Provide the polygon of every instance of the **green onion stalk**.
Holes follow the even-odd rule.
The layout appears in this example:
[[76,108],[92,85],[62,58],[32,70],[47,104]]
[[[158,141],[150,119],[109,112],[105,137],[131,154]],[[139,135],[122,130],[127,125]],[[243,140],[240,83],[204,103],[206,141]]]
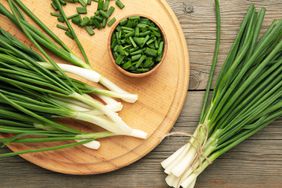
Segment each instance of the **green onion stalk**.
[[209,94],[212,84],[214,72],[217,63],[220,40],[220,12],[219,1],[215,0],[217,27],[217,35],[216,44],[212,66],[206,93],[204,97],[204,103],[201,114],[199,124],[189,142],[161,163],[167,175],[166,181],[169,186],[174,187],[193,188],[199,175],[219,157],[256,133],[274,121],[282,116],[282,20],[275,20],[261,38],[259,36],[265,13],[265,8],[261,8],[258,12],[252,4],[242,22],[237,36],[225,61],[216,82],[215,88],[210,98]]
[[[0,158],[5,157],[9,157],[22,154],[33,153],[38,152],[51,151],[73,147],[83,145],[88,148],[93,149],[99,149],[100,143],[98,139],[110,137],[115,135],[109,132],[89,133],[78,131],[80,130],[73,129],[65,125],[55,122],[51,120],[47,119],[45,115],[39,115],[31,112],[26,109],[20,109],[26,112],[25,114],[13,107],[16,103],[10,103],[11,105],[4,104],[0,104],[0,133],[5,135],[5,137],[0,138],[0,143],[4,146],[15,144],[43,143],[57,143],[55,146],[29,150],[24,150],[17,152],[12,152],[0,154]],[[1,92],[0,95],[2,99],[7,99]],[[70,142],[68,143],[61,143],[63,142]]]
[[[20,89],[19,90],[19,85],[16,85],[15,79],[14,79],[12,83],[4,82],[13,79],[11,78],[18,78],[17,82],[18,81],[26,79],[26,80],[30,79],[28,77],[24,77],[19,74],[15,71],[10,71],[4,68],[0,68],[2,75],[0,79],[4,80],[0,87],[0,97],[1,99],[0,104],[4,106],[9,105],[15,108],[15,110],[20,110],[24,113],[27,111],[31,111],[27,114],[32,113],[38,116],[42,114],[51,121],[58,118],[70,118],[83,121],[97,125],[109,131],[114,135],[118,135],[139,136],[135,133],[141,131],[130,129],[122,129],[121,127],[117,126],[111,121],[106,118],[104,114],[97,110],[92,110],[85,105],[83,106],[78,103],[74,104],[66,100],[62,100],[58,97],[48,96],[48,99],[45,95],[44,97],[37,92],[27,94]],[[38,86],[38,81],[34,82],[34,86]],[[34,124],[41,125],[40,123],[35,121]],[[8,75],[11,73],[15,74],[12,76]],[[46,82],[44,86],[47,86]]]
[[[10,9],[13,11],[11,12],[8,10],[0,3],[0,14],[4,15],[11,21],[33,42],[38,49],[43,47],[47,49],[55,55],[74,65],[67,65],[59,63],[57,65],[60,69],[67,73],[72,73],[93,82],[99,83],[110,90],[123,96],[121,99],[127,102],[133,103],[137,101],[138,97],[136,94],[131,94],[125,91],[112,82],[108,79],[97,72],[90,67],[89,61],[81,44],[63,10],[59,1],[55,1],[57,4],[61,15],[62,15],[67,26],[75,40],[85,60],[85,62],[74,54],[66,45],[63,41],[58,38],[48,27],[21,2],[21,0],[9,0]],[[23,15],[23,12],[37,24],[44,32],[35,27],[26,20]],[[104,100],[110,104],[116,105],[120,105],[107,97],[103,97]],[[49,64],[51,62],[46,62],[44,58],[40,62]],[[52,68],[56,68],[54,65],[51,67],[47,65],[45,67]]]
[[[23,90],[23,94],[28,94],[30,99],[19,104],[15,100],[13,102],[26,108],[29,103],[28,101],[36,96],[43,96],[57,105],[55,106],[63,106],[66,108],[60,111],[65,111],[66,114],[55,114],[52,116],[67,117],[92,123],[116,134],[132,136],[144,139],[148,136],[144,131],[134,129],[129,127],[112,108],[93,98],[89,95],[94,93],[105,96],[110,95],[114,95],[119,98],[118,93],[107,91],[104,94],[104,91],[87,85],[77,80],[72,79],[65,75],[60,73],[56,67],[52,70],[47,69],[38,62],[39,60],[43,59],[43,57],[30,49],[7,32],[0,30],[0,82],[10,85],[18,89],[13,95]],[[35,111],[40,108],[40,105],[36,106],[32,106],[31,110]],[[4,96],[4,89],[0,91]],[[20,93],[16,98],[20,98]],[[52,111],[52,107],[47,111]],[[9,99],[9,95],[5,97]],[[71,111],[67,109],[69,107]],[[3,99],[3,101],[8,101]]]

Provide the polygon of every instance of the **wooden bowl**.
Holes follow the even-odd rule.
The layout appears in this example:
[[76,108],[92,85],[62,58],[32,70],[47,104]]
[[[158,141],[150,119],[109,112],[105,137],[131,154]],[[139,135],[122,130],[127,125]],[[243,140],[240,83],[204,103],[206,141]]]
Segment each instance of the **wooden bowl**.
[[[164,61],[167,53],[168,46],[167,46],[168,44],[165,32],[161,25],[153,19],[143,15],[137,14],[139,15],[135,14],[134,15],[130,15],[125,17],[123,17],[116,22],[112,28],[108,39],[108,50],[110,54],[110,58],[115,67],[122,73],[127,76],[136,78],[140,78],[151,75],[157,71],[157,70],[161,65]],[[162,60],[152,69],[150,71],[143,73],[132,73],[128,71],[123,69],[123,68],[116,64],[115,59],[112,52],[111,46],[111,42],[112,36],[116,28],[119,24],[121,20],[131,17],[133,16],[138,16],[149,19],[150,20],[154,23],[156,24],[156,25],[160,30],[161,31],[164,43],[164,48]]]

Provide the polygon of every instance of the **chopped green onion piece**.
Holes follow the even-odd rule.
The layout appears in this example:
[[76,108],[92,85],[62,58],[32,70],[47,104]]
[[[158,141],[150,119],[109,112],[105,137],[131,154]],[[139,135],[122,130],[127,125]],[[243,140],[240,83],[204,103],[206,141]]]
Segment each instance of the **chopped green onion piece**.
[[121,9],[122,9],[126,6],[119,0],[115,0],[117,1],[115,2],[117,6]]
[[[137,46],[132,37],[129,37],[130,41],[134,48],[138,47]],[[141,49],[141,51],[142,51],[142,50]]]
[[143,51],[144,50],[140,49],[132,52],[130,52],[130,55],[135,55],[143,53]]
[[141,46],[142,48],[150,38],[150,37],[151,36],[147,35],[144,40]]
[[126,70],[130,68],[132,66],[132,62],[130,61],[128,61],[122,65],[122,68]]
[[94,18],[95,19],[96,19],[101,22],[103,21],[103,17],[95,15]]
[[127,24],[127,19],[126,18],[122,20],[121,20],[119,24],[119,25],[123,26]]
[[51,12],[50,14],[55,17],[60,17],[61,15],[59,13],[55,12]]
[[158,54],[159,56],[163,54],[163,52],[164,42],[162,42],[164,41],[160,42],[158,50]]
[[98,0],[98,5],[97,10],[103,10],[104,6],[104,0]]
[[56,27],[65,31],[68,31],[68,28],[66,26],[59,24],[57,24]]
[[108,10],[110,4],[110,0],[105,0],[103,7],[103,10],[106,11]]
[[147,58],[146,59],[146,60],[144,64],[142,65],[146,68],[148,68],[153,66],[154,65],[153,58],[151,57]]
[[84,7],[88,6],[87,5],[87,0],[79,0],[79,3]]
[[62,23],[64,23],[65,22],[63,17],[61,16],[57,18],[58,21]]
[[87,32],[90,36],[93,36],[95,33],[92,27],[90,26],[89,26],[85,27],[85,28]]
[[125,56],[119,55],[116,59],[116,62],[119,66],[121,64]]
[[57,5],[53,2],[52,1],[51,5],[54,9],[55,10],[57,11],[58,9]]
[[88,24],[90,21],[89,17],[84,17],[80,23],[80,26],[83,27],[87,25],[88,25]]
[[137,68],[141,65],[146,58],[145,54],[144,56],[143,54],[137,62],[135,66]]
[[104,18],[102,22],[102,27],[105,28],[107,24],[108,19],[106,18]]
[[81,23],[82,19],[80,15],[72,18],[72,22],[77,25],[79,25]]
[[105,18],[108,18],[109,16],[105,11],[101,10],[99,11],[101,15]]
[[145,53],[146,54],[150,56],[157,57],[158,51],[154,49],[148,48],[146,48]]
[[113,18],[109,21],[107,25],[110,27],[116,22],[116,18],[115,17]]
[[110,17],[111,17],[115,10],[115,9],[112,5],[107,12],[108,19]]
[[140,54],[138,54],[131,57],[132,62],[133,61],[136,61],[140,59],[142,55]]
[[77,7],[76,9],[78,14],[87,14],[87,8],[85,7]]

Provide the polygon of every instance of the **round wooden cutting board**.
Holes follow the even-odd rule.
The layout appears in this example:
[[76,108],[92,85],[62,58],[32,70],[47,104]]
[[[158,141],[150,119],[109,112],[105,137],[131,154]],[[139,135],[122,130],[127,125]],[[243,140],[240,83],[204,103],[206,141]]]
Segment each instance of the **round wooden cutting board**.
[[[160,143],[162,139],[171,129],[175,123],[181,111],[187,94],[189,73],[189,66],[188,51],[181,27],[176,17],[165,0],[122,0],[126,6],[123,10],[117,9],[114,15],[118,19],[128,15],[136,14],[147,15],[157,21],[164,28],[168,43],[168,52],[165,61],[154,75],[144,78],[135,79],[127,77],[118,72],[110,61],[109,51],[107,51],[107,43],[111,27],[104,30],[97,31],[95,36],[91,37],[82,29],[75,26],[75,29],[91,61],[94,68],[126,90],[139,95],[139,101],[134,104],[128,104],[124,103],[124,108],[119,114],[129,126],[143,130],[149,133],[149,139],[143,140],[127,137],[118,137],[105,139],[101,140],[101,148],[97,151],[91,150],[82,146],[58,151],[22,155],[23,158],[41,167],[60,173],[80,175],[106,173],[127,166],[140,159],[150,152]],[[56,28],[57,21],[55,17],[50,16],[50,12],[53,11],[50,5],[50,1],[22,0],[31,10],[78,54],[80,54],[74,42],[65,36],[64,32]],[[4,29],[14,34],[23,41],[28,41],[7,19],[0,15],[0,26]],[[28,144],[30,145],[16,144],[8,147],[14,151],[53,146],[49,144]],[[65,9],[69,16],[75,12],[75,7],[69,4]],[[68,120],[65,122],[86,127],[85,123]],[[91,7],[88,8],[91,13],[96,9],[96,3],[92,3]],[[6,0],[0,0],[1,4],[7,5]]]

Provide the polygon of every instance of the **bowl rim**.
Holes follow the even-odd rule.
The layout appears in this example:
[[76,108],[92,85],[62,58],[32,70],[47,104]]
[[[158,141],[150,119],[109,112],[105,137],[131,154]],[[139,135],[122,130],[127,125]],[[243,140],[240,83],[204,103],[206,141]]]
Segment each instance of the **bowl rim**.
[[[168,43],[166,35],[164,30],[162,26],[154,19],[148,16],[141,14],[132,14],[119,18],[117,21],[112,27],[109,35],[107,45],[110,56],[111,61],[118,70],[125,75],[131,77],[139,78],[147,76],[152,74],[156,72],[157,70],[161,65],[164,61],[166,57],[168,49]],[[154,68],[147,72],[143,73],[132,73],[124,69],[118,65],[117,65],[115,61],[116,61],[113,55],[111,47],[111,42],[112,36],[117,26],[120,24],[121,20],[131,17],[133,17],[134,16],[138,16],[146,18],[152,21],[160,30],[161,31],[164,43],[164,48],[163,55],[161,60]]]

